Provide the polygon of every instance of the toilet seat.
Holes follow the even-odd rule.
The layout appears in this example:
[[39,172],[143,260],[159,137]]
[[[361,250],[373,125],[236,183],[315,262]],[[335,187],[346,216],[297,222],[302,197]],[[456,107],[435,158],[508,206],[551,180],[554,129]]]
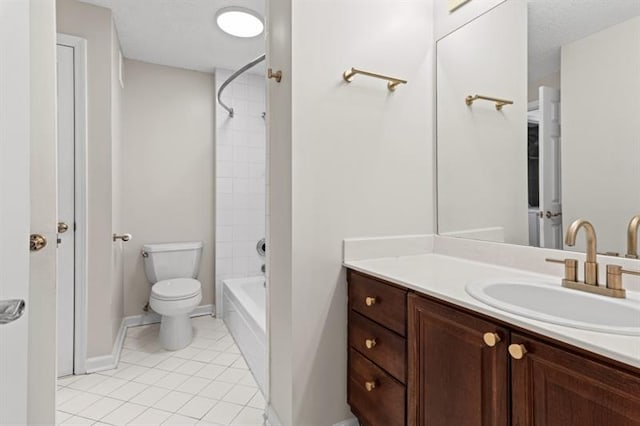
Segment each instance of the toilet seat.
[[159,281],[152,286],[151,293],[151,297],[157,300],[168,301],[177,301],[189,299],[199,295],[201,292],[201,283],[197,280],[189,278],[177,278],[173,279]]

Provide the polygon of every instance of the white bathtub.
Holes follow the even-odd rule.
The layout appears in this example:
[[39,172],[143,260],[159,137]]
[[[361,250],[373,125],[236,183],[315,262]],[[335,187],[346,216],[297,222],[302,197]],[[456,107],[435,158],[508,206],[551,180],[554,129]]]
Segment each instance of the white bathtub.
[[266,326],[266,291],[264,285],[265,277],[250,277],[249,278],[227,279],[223,281],[223,319],[243,354],[259,386],[264,392],[265,370],[265,358],[266,350],[265,346]]

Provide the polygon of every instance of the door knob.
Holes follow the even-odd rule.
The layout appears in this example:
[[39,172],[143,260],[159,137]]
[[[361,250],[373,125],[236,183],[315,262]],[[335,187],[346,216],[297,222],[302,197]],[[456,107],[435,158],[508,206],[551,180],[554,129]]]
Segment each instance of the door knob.
[[513,344],[509,345],[508,350],[512,358],[518,360],[522,359],[527,352],[525,345],[521,344]]
[[371,339],[366,339],[365,341],[365,345],[367,349],[371,349],[375,347],[377,344],[377,342],[375,338]]
[[42,249],[47,245],[47,241],[45,237],[39,234],[31,234],[30,237],[30,251],[38,251]]
[[375,304],[377,302],[376,297],[367,297],[366,296],[365,301],[366,306],[371,306]]
[[25,309],[25,301],[20,299],[14,299],[10,300],[6,300],[0,301],[0,324],[6,324],[15,321],[21,317]]
[[267,77],[270,79],[275,79],[276,82],[280,83],[282,79],[282,72],[281,70],[274,72],[273,72],[272,68],[269,68],[268,70]]
[[484,333],[483,338],[485,344],[489,347],[495,347],[496,344],[502,340],[498,334],[499,333],[491,332],[486,332],[488,333]]
[[66,223],[62,222],[58,222],[57,227],[57,232],[60,233],[66,233],[69,228],[69,227]]
[[123,241],[123,242],[127,242],[131,240],[132,239],[132,235],[130,234],[123,234],[121,235],[113,234],[113,240],[114,242],[118,240],[119,239]]
[[376,388],[376,382],[374,381],[369,381],[365,383],[365,387],[368,392],[370,392],[374,389]]

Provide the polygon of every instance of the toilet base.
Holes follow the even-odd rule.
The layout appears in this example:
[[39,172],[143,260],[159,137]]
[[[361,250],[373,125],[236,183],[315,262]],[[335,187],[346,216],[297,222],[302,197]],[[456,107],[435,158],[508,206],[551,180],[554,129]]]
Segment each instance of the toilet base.
[[180,315],[173,316],[161,315],[161,323],[159,337],[161,346],[166,350],[175,351],[186,347],[192,342],[193,336],[193,331],[191,323],[191,317],[187,314]]

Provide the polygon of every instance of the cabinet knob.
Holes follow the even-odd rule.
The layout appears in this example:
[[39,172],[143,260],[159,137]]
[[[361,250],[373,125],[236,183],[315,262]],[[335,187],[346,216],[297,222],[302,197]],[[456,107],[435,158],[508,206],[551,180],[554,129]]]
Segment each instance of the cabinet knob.
[[518,360],[522,359],[527,352],[525,345],[521,344],[513,344],[509,345],[508,350],[512,358]]
[[374,389],[376,388],[376,382],[374,381],[367,381],[369,382],[365,382],[365,387],[368,392],[370,392]]
[[371,306],[375,304],[376,304],[377,300],[376,297],[366,297],[365,302],[366,306]]
[[375,338],[371,339],[366,339],[365,342],[365,346],[368,348],[366,349],[371,349],[375,347],[377,344],[377,342]]
[[496,344],[501,341],[501,339],[498,333],[492,332],[486,332],[488,333],[484,333],[483,338],[485,344],[489,347],[495,347]]

